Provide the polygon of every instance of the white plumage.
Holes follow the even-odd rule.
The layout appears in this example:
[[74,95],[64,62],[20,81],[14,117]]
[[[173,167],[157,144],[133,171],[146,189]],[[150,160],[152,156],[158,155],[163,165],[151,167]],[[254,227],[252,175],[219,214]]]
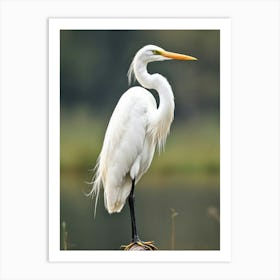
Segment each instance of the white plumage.
[[[193,57],[166,52],[161,48],[152,45],[148,45],[139,50],[134,58],[128,73],[129,80],[131,80],[134,74],[138,81],[143,87],[136,86],[129,89],[122,95],[112,115],[107,128],[101,152],[96,165],[92,189],[89,195],[96,195],[95,211],[99,193],[102,185],[104,189],[104,200],[105,206],[109,213],[119,212],[121,211],[132,188],[132,181],[134,178],[136,184],[142,176],[148,169],[152,161],[156,146],[158,146],[159,150],[163,147],[173,119],[174,113],[174,98],[172,90],[167,80],[159,74],[148,74],[146,65],[150,62],[170,59],[197,60]],[[146,89],[154,89],[158,92],[160,101],[158,109],[154,96]]]

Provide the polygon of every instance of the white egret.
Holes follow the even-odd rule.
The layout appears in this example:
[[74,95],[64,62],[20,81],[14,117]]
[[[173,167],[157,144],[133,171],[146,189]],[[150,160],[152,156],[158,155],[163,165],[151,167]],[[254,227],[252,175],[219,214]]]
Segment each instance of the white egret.
[[[151,250],[157,249],[151,242],[144,242],[139,239],[136,224],[134,206],[134,190],[135,186],[142,176],[148,169],[152,161],[156,145],[160,151],[165,143],[174,115],[174,96],[171,87],[166,78],[159,74],[149,74],[147,71],[147,64],[154,61],[160,61],[173,59],[182,60],[198,60],[191,56],[169,52],[157,46],[151,45],[147,45],[140,49],[136,54],[132,62],[128,72],[129,83],[135,77],[142,87],[138,86],[130,87],[121,97],[112,115],[107,128],[101,152],[96,165],[92,188],[89,194],[96,197],[95,204],[95,213],[98,196],[102,185],[104,190],[104,201],[105,207],[109,213],[120,212],[125,204],[127,197],[130,209],[132,233],[132,242],[125,249],[127,250],[135,244],[142,246],[146,249]],[[155,89],[159,96],[159,104],[158,108],[155,98],[147,89]]]

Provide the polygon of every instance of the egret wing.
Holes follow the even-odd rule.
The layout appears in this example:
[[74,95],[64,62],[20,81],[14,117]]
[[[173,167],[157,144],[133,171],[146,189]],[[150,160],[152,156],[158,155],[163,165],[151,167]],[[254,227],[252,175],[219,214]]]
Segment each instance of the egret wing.
[[123,94],[118,103],[112,115],[107,128],[102,149],[97,167],[95,185],[103,185],[104,189],[104,195],[105,205],[109,213],[115,212],[119,212],[122,208],[129,193],[131,188],[131,177],[139,175],[141,157],[144,147],[147,134],[147,124],[151,110],[156,108],[156,104],[152,95],[146,90],[140,87],[133,87]]

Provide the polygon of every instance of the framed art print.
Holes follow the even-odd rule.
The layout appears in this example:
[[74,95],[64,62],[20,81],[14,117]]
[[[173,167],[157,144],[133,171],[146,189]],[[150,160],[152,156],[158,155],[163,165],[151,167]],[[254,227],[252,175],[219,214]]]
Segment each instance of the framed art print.
[[[0,2],[0,105],[1,157],[0,166],[0,279],[198,279],[279,279],[279,220],[279,10],[280,2],[275,0],[213,1],[50,1],[4,1]],[[99,192],[97,204],[95,195]]]
[[[183,18],[113,18],[77,19],[50,18],[49,23],[49,261],[146,261],[190,261],[216,261],[227,262],[231,260],[231,82],[230,69],[231,65],[230,18],[189,19]],[[140,245],[140,250],[136,252],[130,248]]]

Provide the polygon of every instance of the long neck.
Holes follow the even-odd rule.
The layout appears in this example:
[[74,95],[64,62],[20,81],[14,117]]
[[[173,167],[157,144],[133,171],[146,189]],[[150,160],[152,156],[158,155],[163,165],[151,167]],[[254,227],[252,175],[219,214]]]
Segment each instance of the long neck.
[[175,106],[174,101],[174,96],[171,87],[166,78],[159,74],[149,74],[147,71],[147,63],[137,62],[134,66],[134,71],[136,78],[141,85],[146,88],[150,89],[154,89],[158,92],[159,98],[159,106],[155,113],[153,117],[154,128],[153,128],[155,135],[157,141],[161,150],[164,144],[174,117],[174,110]]

